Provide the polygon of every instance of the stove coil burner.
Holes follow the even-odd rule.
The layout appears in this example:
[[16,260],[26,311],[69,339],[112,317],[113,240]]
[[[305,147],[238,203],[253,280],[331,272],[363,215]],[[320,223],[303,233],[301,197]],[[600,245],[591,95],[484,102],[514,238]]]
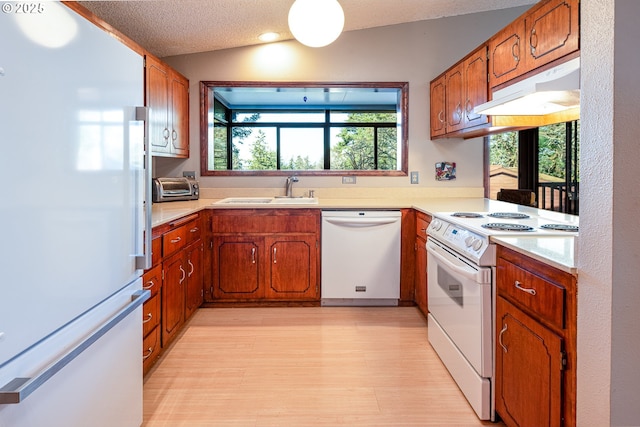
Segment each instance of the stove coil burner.
[[481,226],[491,230],[508,231],[512,231],[514,232],[523,231],[525,232],[534,231],[533,227],[526,225],[519,224],[503,223],[488,223]]
[[540,226],[540,228],[569,232],[577,232],[579,231],[579,227],[574,225],[560,224],[545,224]]
[[488,216],[497,218],[508,219],[525,219],[530,218],[530,216],[526,214],[521,213],[503,212],[495,212],[497,213],[492,213],[488,214]]
[[484,216],[483,215],[478,213],[462,212],[456,212],[451,215],[451,216],[455,217],[464,218],[481,218]]

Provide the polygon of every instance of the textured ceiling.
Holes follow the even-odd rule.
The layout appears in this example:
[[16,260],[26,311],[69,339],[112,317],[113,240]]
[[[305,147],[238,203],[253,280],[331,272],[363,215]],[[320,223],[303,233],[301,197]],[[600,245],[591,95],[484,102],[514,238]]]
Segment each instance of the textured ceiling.
[[[161,57],[259,44],[258,35],[268,31],[280,33],[282,40],[292,39],[287,22],[288,12],[293,0],[176,0],[170,1],[143,0],[139,1],[79,1],[84,6],[151,52]],[[538,0],[339,0],[345,12],[345,31],[376,27],[507,8],[533,4]]]

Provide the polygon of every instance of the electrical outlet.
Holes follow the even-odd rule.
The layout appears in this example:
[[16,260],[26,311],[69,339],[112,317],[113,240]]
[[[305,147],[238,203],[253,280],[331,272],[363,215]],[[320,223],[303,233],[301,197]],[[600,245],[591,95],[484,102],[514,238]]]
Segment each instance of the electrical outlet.
[[183,171],[183,177],[185,177],[195,179],[195,171]]
[[411,184],[419,184],[419,172],[417,171],[412,171],[410,174],[410,180]]
[[342,179],[342,184],[356,184],[356,176],[343,176]]

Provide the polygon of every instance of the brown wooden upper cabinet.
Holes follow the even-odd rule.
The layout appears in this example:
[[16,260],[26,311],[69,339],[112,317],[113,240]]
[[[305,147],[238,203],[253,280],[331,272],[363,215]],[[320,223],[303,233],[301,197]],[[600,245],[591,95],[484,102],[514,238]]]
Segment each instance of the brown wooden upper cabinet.
[[492,37],[489,41],[489,87],[493,88],[535,69],[579,50],[579,0],[550,0],[541,2]]
[[472,111],[476,105],[486,102],[488,94],[487,73],[487,48],[484,44],[430,83],[431,128],[431,139],[446,136],[452,136],[461,131],[488,123],[487,116],[476,114]]
[[188,107],[188,99],[189,83],[186,78],[158,59],[148,54],[145,58],[145,99],[146,105],[149,109],[149,139],[153,155],[170,157],[189,158]]

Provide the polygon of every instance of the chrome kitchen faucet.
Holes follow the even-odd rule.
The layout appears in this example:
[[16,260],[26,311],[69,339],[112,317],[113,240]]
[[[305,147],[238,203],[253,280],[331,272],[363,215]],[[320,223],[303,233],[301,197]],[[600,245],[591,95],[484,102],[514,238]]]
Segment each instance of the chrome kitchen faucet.
[[299,181],[298,177],[294,176],[291,176],[286,178],[286,192],[285,196],[288,197],[293,197],[292,195],[292,191],[293,185],[294,183]]

